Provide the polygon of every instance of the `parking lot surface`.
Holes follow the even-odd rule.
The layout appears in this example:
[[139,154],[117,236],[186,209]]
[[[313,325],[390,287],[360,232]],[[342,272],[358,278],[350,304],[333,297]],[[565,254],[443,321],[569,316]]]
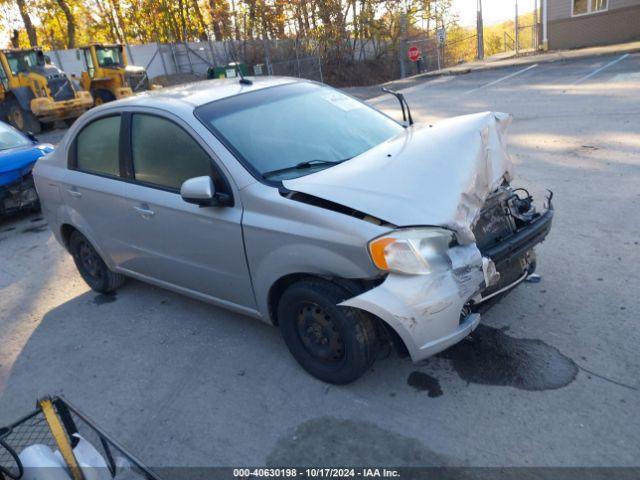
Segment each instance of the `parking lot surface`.
[[[640,465],[639,292],[640,278],[640,53],[479,72],[431,79],[404,91],[415,120],[429,122],[460,114],[491,110],[513,113],[510,142],[515,168],[514,186],[526,186],[540,200],[546,189],[553,189],[556,215],[550,236],[538,250],[540,283],[524,283],[483,317],[483,323],[469,339],[418,366],[394,354],[377,361],[369,373],[351,386],[329,386],[305,374],[288,352],[277,329],[248,318],[131,280],[113,297],[91,293],[39,215],[29,215],[0,222],[0,426],[31,410],[38,395],[63,394],[151,466],[346,465],[558,466],[636,466]],[[372,104],[397,117],[397,104],[393,97],[370,98]],[[44,141],[57,141],[59,130],[42,135]]]

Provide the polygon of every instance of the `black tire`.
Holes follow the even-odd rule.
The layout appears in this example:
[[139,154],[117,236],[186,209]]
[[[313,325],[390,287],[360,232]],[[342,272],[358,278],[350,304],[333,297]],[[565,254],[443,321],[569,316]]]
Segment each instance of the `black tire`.
[[41,130],[44,131],[50,131],[54,129],[55,127],[55,122],[41,122]]
[[22,109],[17,100],[12,100],[9,106],[8,115],[9,123],[24,133],[31,132],[35,134],[41,133],[42,128],[41,123],[35,115],[31,111]]
[[310,279],[297,282],[287,288],[279,300],[277,312],[279,325],[285,342],[291,353],[298,362],[308,373],[325,382],[336,384],[345,384],[355,381],[369,369],[375,359],[378,345],[374,320],[365,311],[336,305],[353,295],[338,285],[318,279]]
[[111,271],[106,265],[88,239],[78,231],[73,231],[70,237],[69,244],[69,249],[79,272],[87,284],[95,291],[101,293],[109,293],[114,291],[122,285],[125,281],[126,277]]
[[91,92],[94,99],[94,106],[98,106],[108,102],[114,101],[116,98],[114,94],[110,91],[105,89],[96,89]]

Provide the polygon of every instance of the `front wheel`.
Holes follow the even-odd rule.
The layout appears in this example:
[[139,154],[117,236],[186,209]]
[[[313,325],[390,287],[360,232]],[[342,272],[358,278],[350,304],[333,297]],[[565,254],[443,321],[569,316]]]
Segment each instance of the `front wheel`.
[[374,321],[367,313],[356,309],[336,305],[351,296],[346,290],[335,284],[321,280],[311,279],[297,282],[289,287],[283,294],[278,305],[278,320],[283,337],[291,353],[305,370],[322,381],[337,384],[346,384],[356,380],[365,373],[372,364],[375,358],[377,343]]
[[36,134],[40,133],[42,129],[41,123],[35,115],[31,111],[23,109],[15,99],[9,106],[8,117],[9,122],[16,128],[26,133],[29,132]]
[[126,277],[111,271],[104,262],[87,238],[78,231],[74,231],[70,236],[69,245],[69,249],[78,270],[81,275],[90,288],[100,293],[109,293],[114,291],[122,285],[125,281]]

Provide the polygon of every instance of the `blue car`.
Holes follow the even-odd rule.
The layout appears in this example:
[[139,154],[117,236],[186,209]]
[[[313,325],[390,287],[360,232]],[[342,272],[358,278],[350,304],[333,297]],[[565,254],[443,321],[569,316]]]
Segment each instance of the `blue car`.
[[0,122],[0,217],[22,210],[35,210],[39,208],[39,202],[31,173],[34,164],[42,156],[55,150],[53,145],[40,143],[33,135],[26,135],[4,122]]

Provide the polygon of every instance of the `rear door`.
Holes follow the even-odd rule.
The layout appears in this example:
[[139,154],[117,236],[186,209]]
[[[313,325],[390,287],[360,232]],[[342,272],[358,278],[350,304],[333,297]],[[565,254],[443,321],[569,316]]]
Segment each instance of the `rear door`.
[[236,194],[233,206],[221,207],[201,207],[183,201],[179,193],[180,185],[189,178],[207,175],[212,177],[217,190],[233,195],[229,180],[224,176],[204,143],[188,126],[177,118],[155,114],[133,112],[128,117],[130,137],[128,157],[131,180],[126,186],[127,233],[130,249],[125,268],[151,279],[237,305],[254,309],[255,302],[245,255],[241,227],[242,207]]
[[64,202],[71,210],[71,220],[92,242],[111,266],[119,264],[122,260],[125,249],[121,233],[124,228],[125,212],[123,172],[120,157],[121,115],[113,114],[95,119],[84,126],[76,136],[69,149],[68,170],[64,176],[60,186],[61,194]]

